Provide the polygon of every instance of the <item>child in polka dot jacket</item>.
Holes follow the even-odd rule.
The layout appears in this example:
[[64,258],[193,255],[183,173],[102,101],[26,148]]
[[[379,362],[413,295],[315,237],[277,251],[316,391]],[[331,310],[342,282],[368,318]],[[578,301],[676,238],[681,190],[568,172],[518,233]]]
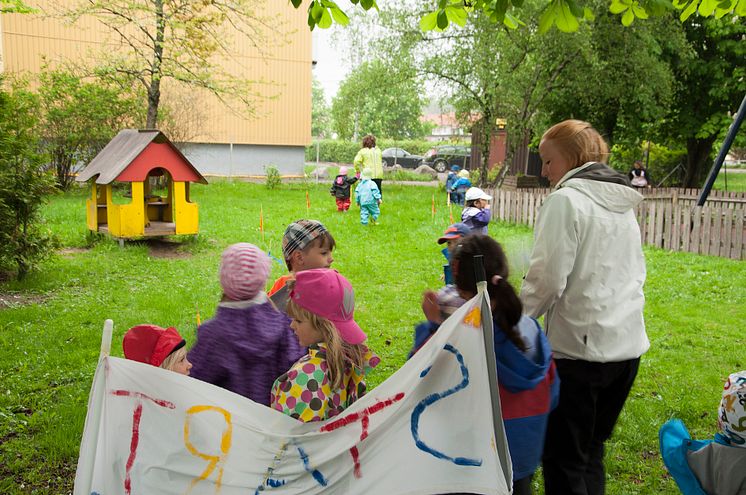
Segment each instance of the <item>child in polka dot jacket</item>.
[[366,393],[365,377],[381,360],[363,344],[367,336],[353,319],[354,299],[352,287],[346,279],[334,270],[322,268],[297,273],[287,307],[288,314],[293,320],[291,324],[301,346],[308,347],[308,353],[297,361],[291,368],[274,382],[271,394],[271,407],[303,422],[321,421],[336,416]]

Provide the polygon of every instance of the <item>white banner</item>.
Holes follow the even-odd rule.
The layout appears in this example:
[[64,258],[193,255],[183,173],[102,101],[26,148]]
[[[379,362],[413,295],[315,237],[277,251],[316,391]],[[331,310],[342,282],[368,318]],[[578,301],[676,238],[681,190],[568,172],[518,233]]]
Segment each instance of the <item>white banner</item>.
[[480,314],[482,296],[477,296],[458,310],[420,351],[392,376],[338,416],[327,421],[306,424],[240,396],[197,380],[145,364],[112,357],[102,358],[94,378],[75,482],[75,495],[154,494],[332,494],[432,494],[462,492],[481,494],[509,494],[511,473],[503,429],[495,439]]

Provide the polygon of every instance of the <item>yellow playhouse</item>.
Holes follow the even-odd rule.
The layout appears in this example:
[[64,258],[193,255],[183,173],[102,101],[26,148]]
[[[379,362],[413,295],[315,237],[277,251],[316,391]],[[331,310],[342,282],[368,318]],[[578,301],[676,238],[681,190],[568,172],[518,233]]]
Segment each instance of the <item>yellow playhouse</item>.
[[[89,230],[108,234],[120,240],[144,237],[198,233],[198,205],[190,201],[189,188],[191,182],[208,183],[199,172],[167,138],[163,133],[157,130],[143,130],[127,129],[119,132],[77,177],[77,181],[84,182],[91,180],[92,187],[91,196],[86,202],[87,213],[86,217]],[[151,194],[151,178],[164,178],[166,192],[163,196]],[[130,187],[123,197],[113,194],[113,183],[128,183]]]

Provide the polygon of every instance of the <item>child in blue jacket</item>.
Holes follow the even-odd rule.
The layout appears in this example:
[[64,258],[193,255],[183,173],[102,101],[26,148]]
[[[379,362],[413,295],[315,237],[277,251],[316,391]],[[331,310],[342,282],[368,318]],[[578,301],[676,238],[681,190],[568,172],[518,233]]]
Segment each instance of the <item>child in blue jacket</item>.
[[463,206],[465,201],[465,194],[468,189],[473,186],[469,178],[469,172],[466,170],[460,170],[457,175],[458,177],[452,185],[452,189],[454,192],[455,198],[454,202],[459,205]]
[[453,188],[453,184],[458,180],[457,174],[460,169],[459,165],[453,165],[448,173],[445,185],[446,192],[449,194],[450,200],[453,204],[458,202],[458,196]]
[[[549,413],[556,407],[559,397],[559,377],[556,371],[549,342],[537,321],[523,314],[520,300],[508,280],[508,263],[501,246],[493,239],[485,235],[472,234],[460,239],[452,254],[451,264],[457,290],[463,299],[469,300],[477,294],[473,257],[482,254],[492,312],[499,394],[513,472],[513,495],[531,495],[531,479],[541,460]],[[429,320],[440,324],[438,307],[428,309],[422,304]]]
[[381,202],[381,193],[376,183],[371,180],[371,171],[367,168],[363,170],[360,183],[355,190],[355,195],[356,203],[360,206],[361,224],[367,225],[369,221],[369,217],[371,217],[374,225],[376,224],[380,215],[379,205]]
[[467,190],[465,195],[466,203],[465,207],[462,212],[461,218],[462,222],[468,226],[473,233],[479,233],[487,235],[489,222],[491,218],[491,212],[489,202],[493,197],[487,194],[481,189],[476,187],[472,187]]
[[734,495],[746,493],[746,370],[730,375],[725,384],[718,413],[718,432],[713,439],[704,441],[691,439],[688,431],[681,420],[675,419],[669,421],[662,426],[659,433],[660,449],[665,465],[684,495]]

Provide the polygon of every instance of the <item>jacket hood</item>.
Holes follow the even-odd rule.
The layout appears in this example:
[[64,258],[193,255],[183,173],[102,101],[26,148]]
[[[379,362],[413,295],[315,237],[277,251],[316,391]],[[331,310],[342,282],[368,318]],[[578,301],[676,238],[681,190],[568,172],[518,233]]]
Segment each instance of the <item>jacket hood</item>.
[[506,334],[498,328],[497,324],[493,319],[498,381],[510,392],[515,393],[535,388],[544,378],[551,364],[552,354],[548,339],[542,338],[542,331],[535,320],[523,315],[518,325],[522,327],[521,332],[522,336],[531,335],[529,345],[537,348],[535,359],[530,359],[507,338]]
[[621,213],[633,208],[642,201],[643,196],[632,188],[628,177],[601,163],[589,162],[580,167],[569,171],[559,182],[555,189],[566,187],[578,190],[599,205],[608,210]]

